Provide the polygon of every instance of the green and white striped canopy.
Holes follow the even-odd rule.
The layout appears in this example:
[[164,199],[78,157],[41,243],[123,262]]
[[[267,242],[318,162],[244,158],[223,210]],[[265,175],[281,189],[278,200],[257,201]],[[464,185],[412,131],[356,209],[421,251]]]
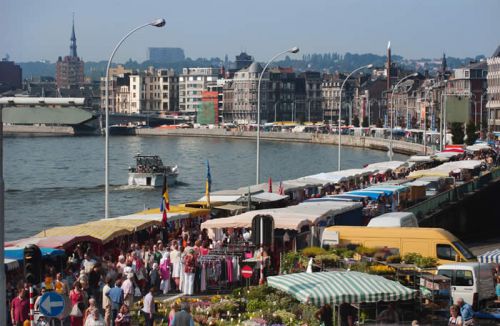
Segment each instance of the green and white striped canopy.
[[409,300],[416,297],[418,291],[407,288],[399,283],[384,278],[380,276],[352,271],[345,272],[296,273],[278,276],[271,276],[267,278],[268,286],[278,289],[287,293],[304,303],[310,303],[319,306],[326,304],[359,303],[365,303],[383,301],[389,302],[401,300]]

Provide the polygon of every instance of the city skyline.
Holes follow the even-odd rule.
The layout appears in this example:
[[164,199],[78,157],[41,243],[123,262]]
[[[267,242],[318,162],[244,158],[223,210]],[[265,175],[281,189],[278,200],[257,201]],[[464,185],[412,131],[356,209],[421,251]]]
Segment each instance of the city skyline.
[[[444,51],[451,56],[461,57],[491,54],[500,42],[496,33],[499,22],[493,18],[500,8],[500,2],[492,0],[482,1],[480,8],[475,1],[406,1],[384,0],[371,2],[360,0],[346,2],[334,1],[315,1],[313,5],[296,1],[290,2],[278,1],[268,4],[267,11],[262,11],[264,2],[259,0],[253,4],[256,14],[242,20],[241,14],[249,9],[227,0],[219,0],[219,7],[206,3],[177,3],[167,4],[156,1],[145,9],[138,3],[112,1],[100,3],[98,10],[88,2],[75,4],[59,0],[41,4],[35,1],[20,2],[8,1],[3,4],[4,12],[10,13],[0,24],[1,29],[8,32],[1,35],[2,57],[7,54],[16,62],[47,60],[52,62],[69,53],[72,13],[75,13],[76,36],[80,55],[85,61],[99,61],[108,58],[113,44],[131,28],[161,16],[167,20],[166,29],[153,29],[140,32],[122,48],[114,62],[124,62],[130,58],[139,61],[145,60],[147,48],[151,46],[182,47],[188,57],[222,57],[227,53],[230,57],[243,50],[255,56],[256,60],[263,61],[278,49],[299,45],[302,54],[327,52],[384,54],[387,41],[391,41],[394,54],[413,59],[424,58],[439,58]],[[470,24],[463,24],[464,18],[472,15],[481,19],[473,18]],[[414,16],[415,24],[408,18],[409,13]],[[276,19],[278,12],[282,15],[283,19]],[[117,4],[121,5],[120,10],[115,9]]]

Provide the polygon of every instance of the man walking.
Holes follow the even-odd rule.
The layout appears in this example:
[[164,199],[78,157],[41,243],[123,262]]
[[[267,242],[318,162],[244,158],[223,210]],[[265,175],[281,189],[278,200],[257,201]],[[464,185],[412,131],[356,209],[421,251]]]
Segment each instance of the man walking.
[[153,296],[155,289],[154,287],[151,287],[148,293],[144,298],[143,306],[142,311],[144,313],[145,319],[145,325],[148,326],[153,326],[154,320],[155,309],[154,296]]
[[108,292],[108,298],[110,299],[111,303],[111,324],[114,325],[114,320],[116,319],[119,310],[124,301],[123,297],[123,291],[120,286],[121,286],[121,279],[117,279],[113,288],[111,288]]
[[103,286],[102,293],[102,308],[104,312],[104,319],[106,326],[108,326],[112,325],[111,322],[111,315],[112,305],[111,301],[109,297],[109,293],[111,289],[111,284],[112,280],[108,275],[105,280],[105,285]]

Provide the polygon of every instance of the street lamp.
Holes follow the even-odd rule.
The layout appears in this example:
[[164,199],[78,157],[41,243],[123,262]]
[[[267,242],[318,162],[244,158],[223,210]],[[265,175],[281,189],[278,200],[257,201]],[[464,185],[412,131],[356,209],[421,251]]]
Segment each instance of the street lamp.
[[279,100],[275,102],[274,105],[274,121],[276,124],[277,118],[277,105],[279,104],[280,100]]
[[407,76],[406,76],[397,82],[393,88],[391,98],[392,108],[391,117],[391,121],[390,126],[391,124],[390,141],[390,147],[388,155],[389,155],[390,161],[392,161],[393,157],[393,139],[394,119],[395,108],[394,105],[394,94],[402,82],[412,77],[417,77],[419,73],[413,73]]
[[275,59],[284,54],[289,53],[295,54],[299,52],[299,47],[294,47],[287,50],[278,53],[269,60],[266,64],[261,72],[258,80],[257,99],[257,139],[256,162],[256,184],[259,184],[260,174],[260,106],[260,102],[261,84],[262,78],[267,68]]
[[105,85],[105,149],[105,218],[109,218],[109,72],[112,60],[116,52],[123,42],[131,35],[138,30],[148,26],[158,27],[162,27],[166,25],[165,19],[161,18],[137,27],[132,30],[125,35],[117,44],[113,50],[107,64],[106,70]]
[[[355,73],[363,69],[368,69],[373,67],[373,64],[369,64],[360,67],[352,71],[345,79],[342,84],[340,89],[339,100],[339,104],[338,125],[338,171],[340,171],[341,167],[341,114],[342,98],[342,94],[343,88],[348,79]],[[333,120],[333,115],[332,117],[332,122]]]

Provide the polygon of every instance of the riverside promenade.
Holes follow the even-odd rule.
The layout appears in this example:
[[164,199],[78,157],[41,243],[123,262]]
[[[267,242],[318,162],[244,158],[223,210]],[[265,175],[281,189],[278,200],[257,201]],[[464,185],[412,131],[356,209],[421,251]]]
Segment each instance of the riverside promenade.
[[[156,128],[142,128],[134,130],[136,135],[147,136],[197,137],[210,138],[256,139],[256,131],[229,131],[222,129],[178,129]],[[334,134],[301,133],[297,132],[267,132],[261,131],[261,140],[269,141],[292,142],[314,143],[336,145],[338,144],[338,135]],[[388,151],[390,140],[382,138],[342,135],[341,140],[341,145],[367,149]],[[393,152],[408,155],[421,154],[425,153],[429,154],[433,154],[434,150],[428,146],[426,152],[423,145],[404,141],[393,140]]]

